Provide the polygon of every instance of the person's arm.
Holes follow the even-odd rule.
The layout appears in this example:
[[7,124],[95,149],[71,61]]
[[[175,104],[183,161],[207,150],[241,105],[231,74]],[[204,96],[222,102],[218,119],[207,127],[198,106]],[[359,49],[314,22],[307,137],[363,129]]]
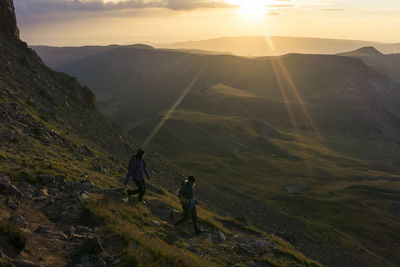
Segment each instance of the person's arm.
[[143,169],[148,179],[150,179],[150,177],[149,173],[147,169],[146,163],[143,159]]

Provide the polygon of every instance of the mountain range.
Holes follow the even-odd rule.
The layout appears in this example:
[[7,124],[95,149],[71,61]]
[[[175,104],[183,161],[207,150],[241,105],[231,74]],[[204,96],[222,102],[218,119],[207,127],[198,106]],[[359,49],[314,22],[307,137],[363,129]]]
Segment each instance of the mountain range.
[[[400,229],[399,210],[399,178],[400,158],[398,154],[400,123],[400,86],[392,65],[388,64],[386,68],[378,67],[355,52],[337,55],[289,54],[282,56],[252,58],[204,53],[173,49],[157,49],[142,45],[125,46],[61,48],[42,47],[37,50],[40,56],[57,70],[77,77],[79,81],[94,90],[100,110],[141,143],[171,160],[175,164],[198,175],[203,180],[199,193],[202,200],[220,213],[247,220],[264,230],[284,238],[305,254],[329,266],[372,266],[383,265],[394,266],[399,262],[396,232]],[[64,61],[57,55],[63,55],[64,51],[72,51],[73,56]],[[363,48],[360,54],[378,54],[372,48]],[[386,59],[379,64],[385,65],[394,55],[380,55]]]
[[242,36],[238,37],[224,37],[206,40],[188,41],[165,44],[155,44],[154,46],[158,48],[187,49],[198,49],[206,51],[217,51],[221,53],[230,53],[241,56],[249,56],[253,57],[266,56],[283,55],[289,53],[318,54],[332,54],[341,53],[357,49],[361,47],[372,46],[385,53],[400,53],[400,43],[393,44],[367,41],[319,38],[295,37],[273,36]]
[[379,51],[373,47],[364,47],[351,52],[343,53],[339,54],[339,55],[357,58],[361,59],[364,63],[380,72],[381,72],[394,79],[398,81],[400,80],[400,53],[394,54],[384,54]]

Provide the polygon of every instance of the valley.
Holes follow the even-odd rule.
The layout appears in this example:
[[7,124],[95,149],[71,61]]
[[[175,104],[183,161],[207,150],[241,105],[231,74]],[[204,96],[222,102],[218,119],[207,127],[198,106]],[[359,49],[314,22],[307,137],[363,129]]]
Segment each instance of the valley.
[[[398,245],[400,179],[399,175],[400,159],[398,152],[400,124],[400,110],[397,103],[400,97],[399,84],[396,77],[371,66],[361,58],[335,55],[310,55],[290,54],[279,57],[246,58],[229,55],[206,55],[185,51],[158,49],[134,45],[115,47],[93,51],[87,56],[63,63],[59,55],[65,48],[54,48],[51,54],[38,50],[45,62],[57,62],[55,69],[77,77],[79,81],[93,89],[100,109],[116,123],[141,143],[164,156],[189,173],[195,173],[200,179],[198,190],[202,204],[219,213],[252,223],[264,230],[284,238],[305,254],[329,266],[375,266],[382,264],[394,267],[398,261]],[[76,55],[83,53],[79,48],[73,48]]]

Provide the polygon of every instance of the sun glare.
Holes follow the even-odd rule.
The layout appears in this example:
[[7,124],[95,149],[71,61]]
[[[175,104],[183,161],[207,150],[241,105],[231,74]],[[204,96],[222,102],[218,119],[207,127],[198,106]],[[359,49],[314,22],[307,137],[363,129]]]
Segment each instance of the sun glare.
[[239,8],[238,10],[241,15],[247,19],[258,19],[262,17],[266,14],[266,0],[226,0],[227,3],[238,6]]

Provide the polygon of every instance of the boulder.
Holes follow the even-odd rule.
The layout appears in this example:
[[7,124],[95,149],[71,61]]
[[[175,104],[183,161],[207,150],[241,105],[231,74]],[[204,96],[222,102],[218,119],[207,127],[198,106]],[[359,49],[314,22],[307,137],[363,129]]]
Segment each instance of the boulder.
[[94,234],[94,230],[88,227],[84,226],[76,226],[75,229],[75,233],[81,235],[92,235]]
[[8,195],[12,195],[18,198],[22,198],[24,195],[16,186],[12,185],[10,185],[7,190],[8,190]]
[[7,198],[6,201],[7,206],[12,209],[14,210],[18,209],[18,206],[11,198]]
[[34,187],[30,184],[27,182],[23,181],[16,184],[16,185],[19,190],[26,196],[26,195],[30,195],[33,194],[34,190]]
[[16,196],[14,197],[22,198],[24,194],[15,186],[12,184],[8,176],[4,176],[0,178],[0,191],[2,194],[10,196],[11,195]]
[[65,240],[69,238],[61,231],[42,225],[40,225],[35,231],[35,233],[42,234],[50,238],[56,239],[60,239]]

